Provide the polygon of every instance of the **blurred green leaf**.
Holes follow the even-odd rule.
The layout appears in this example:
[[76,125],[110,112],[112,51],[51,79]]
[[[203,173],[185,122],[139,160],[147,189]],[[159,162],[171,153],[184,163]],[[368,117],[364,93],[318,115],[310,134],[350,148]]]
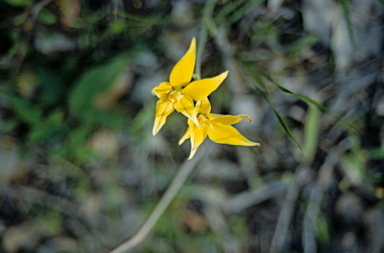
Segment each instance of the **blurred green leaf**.
[[309,163],[312,161],[316,153],[318,140],[319,130],[319,125],[320,112],[317,107],[313,106],[309,106],[306,117],[304,136],[305,150],[306,152],[304,156],[303,160]]
[[42,9],[39,13],[37,19],[38,17],[38,20],[47,25],[51,25],[56,23],[57,21],[57,19],[55,15],[49,11],[45,9]]
[[[187,17],[183,16],[157,16],[159,17],[147,16],[139,15],[126,12],[117,12],[117,15],[125,18],[130,19],[137,21],[140,21],[144,23],[153,23],[153,25],[157,25],[162,24],[176,22],[184,20]],[[138,25],[141,24],[137,22],[134,24]]]
[[40,229],[46,233],[53,234],[57,233],[62,227],[62,217],[59,211],[52,208],[50,208],[44,213],[40,212],[38,217],[37,220],[39,224]]
[[251,0],[236,11],[230,16],[227,18],[223,26],[223,27],[227,27],[239,20],[250,12],[257,7],[266,1],[267,0]]
[[218,24],[222,22],[226,17],[240,5],[247,0],[236,0],[234,1],[229,1],[229,3],[223,7],[223,8],[215,18],[215,23]]
[[378,160],[384,159],[384,151],[382,147],[374,147],[376,148],[372,148],[368,149],[369,156],[371,159]]
[[[320,109],[320,110],[330,114],[332,116],[336,118],[344,128],[348,130],[351,134],[357,134],[357,130],[356,126],[347,119],[342,116],[336,115],[331,112],[328,108],[321,103],[314,100],[306,96],[301,95],[293,92],[286,88],[278,84],[266,73],[260,69],[254,66],[252,66],[252,70],[258,75],[264,78],[273,84],[280,90],[283,92],[293,95],[301,99],[307,103],[315,106]],[[256,77],[258,81],[258,82],[262,81],[260,77]],[[249,69],[249,65],[246,66]],[[253,77],[251,76],[251,78],[255,78]]]
[[116,57],[112,59],[108,62],[102,65],[93,68],[89,70],[76,82],[72,91],[69,98],[69,105],[71,110],[82,113],[88,113],[94,109],[93,102],[96,96],[97,95],[108,90],[114,83],[121,74],[127,65],[127,57],[125,54]]
[[11,120],[7,120],[0,123],[0,133],[6,133],[11,131],[17,127],[19,122],[15,119],[9,119]]
[[10,104],[16,115],[19,119],[23,121],[32,125],[39,123],[41,119],[42,112],[34,105],[29,101],[23,98],[18,96],[11,92],[7,92],[6,95]]
[[109,30],[110,34],[114,35],[116,34],[120,34],[124,32],[124,30],[126,30],[128,26],[127,22],[124,20],[115,20],[109,24]]
[[315,36],[311,34],[309,34],[288,45],[284,46],[285,51],[288,53],[295,53],[303,50],[303,49],[312,47],[318,40],[319,39]]
[[325,215],[319,215],[316,219],[315,223],[315,227],[316,235],[321,245],[325,245],[329,244],[330,240],[330,235],[329,228],[327,220],[324,216]]
[[256,75],[249,75],[250,77],[254,82],[254,83],[257,87],[257,88],[261,90],[262,92],[270,94],[269,93],[269,92],[266,86],[262,80]]
[[254,67],[255,72],[259,75],[263,77],[267,80],[273,84],[280,90],[284,92],[295,96],[301,99],[309,104],[312,104],[316,106],[320,109],[324,111],[328,110],[327,109],[324,105],[308,97],[295,93],[284,87],[278,84],[266,73],[260,69],[256,67]]
[[352,46],[355,50],[356,46],[355,39],[352,25],[350,17],[350,13],[351,5],[350,0],[340,0],[341,5],[344,13],[344,16],[346,23],[347,26],[349,39]]
[[59,103],[64,95],[65,95],[65,86],[61,79],[58,77],[52,74],[48,69],[41,67],[37,67],[38,72],[42,87],[42,89],[40,97],[40,101],[43,106],[51,106]]
[[77,164],[82,164],[88,162],[93,156],[94,158],[94,153],[90,149],[86,147],[86,141],[94,127],[90,124],[84,123],[78,127],[71,130],[66,137],[66,144],[54,150],[54,153],[59,156],[70,160],[74,159]]
[[13,24],[16,26],[18,26],[24,23],[27,19],[28,15],[26,13],[22,13],[24,14],[21,14],[15,17],[13,21]]
[[229,222],[228,220],[229,226],[235,237],[239,239],[244,238],[247,236],[248,229],[247,224],[246,218],[245,217],[237,216],[236,215],[234,216],[229,217]]
[[15,7],[27,7],[32,5],[33,4],[33,0],[4,0],[6,3]]
[[53,140],[57,137],[62,138],[64,137],[66,125],[63,122],[64,117],[64,113],[62,110],[58,109],[48,115],[47,118],[38,123],[34,124],[31,131],[28,136],[29,141],[33,143],[36,143],[45,141],[50,139]]
[[269,95],[267,87],[264,83],[261,78],[257,77],[253,71],[252,73],[248,67],[244,68],[247,70],[248,74],[254,82],[255,86],[259,93],[268,104],[269,104],[276,116],[281,125],[287,134],[297,145],[301,150],[304,153],[304,149],[294,137],[291,132],[288,126],[283,119],[275,109],[269,98]]
[[297,145],[301,150],[303,153],[304,151],[304,149],[294,137],[291,132],[288,126],[283,119],[275,109],[269,98],[267,93],[262,91],[259,87],[260,86],[255,85],[258,90],[260,94],[268,104],[269,104],[276,116],[281,125],[287,134]]
[[255,23],[254,28],[256,32],[252,35],[251,39],[256,42],[259,43],[263,43],[274,44],[278,43],[279,34],[279,30],[277,26],[276,27],[274,23],[268,22],[259,21]]

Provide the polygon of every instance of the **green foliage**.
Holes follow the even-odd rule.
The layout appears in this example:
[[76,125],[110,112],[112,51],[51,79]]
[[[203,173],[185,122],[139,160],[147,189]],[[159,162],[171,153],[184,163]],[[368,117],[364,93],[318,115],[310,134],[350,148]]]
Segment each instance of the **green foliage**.
[[316,236],[321,245],[328,245],[331,240],[331,236],[329,227],[328,222],[324,215],[320,215],[316,218],[315,225]]
[[307,162],[311,162],[316,154],[318,142],[319,134],[319,125],[318,123],[320,119],[320,111],[314,106],[309,106],[308,111],[306,116],[305,129],[304,135],[305,151],[306,151],[305,155],[303,159]]
[[[289,127],[288,126],[285,122],[284,120],[276,110],[271,102],[269,98],[269,92],[267,87],[261,77],[263,76],[267,78],[267,80],[273,80],[269,76],[259,71],[252,71],[250,67],[243,65],[246,69],[248,74],[252,80],[255,87],[261,96],[269,105],[273,111],[277,118],[279,122],[288,136],[293,140],[300,149],[304,152],[304,149],[292,134]],[[281,90],[295,95],[296,94],[283,87],[275,83],[276,86]],[[312,101],[312,100],[308,98],[308,101]]]
[[51,25],[56,23],[57,21],[57,19],[55,15],[49,11],[45,9],[44,9],[40,11],[37,18],[38,18],[39,21],[47,25]]
[[[223,25],[223,27],[227,27],[236,22],[242,18],[257,7],[266,1],[267,0],[251,0],[242,6],[226,19]],[[237,4],[241,1],[239,1],[235,3]]]
[[356,46],[355,38],[351,21],[350,14],[351,5],[350,0],[341,0],[340,2],[343,9],[345,19],[348,31],[348,33],[351,45],[355,50]]
[[42,107],[46,108],[57,105],[64,99],[64,97],[66,89],[65,85],[62,79],[59,77],[55,75],[49,70],[48,69],[41,66],[38,66],[37,70],[41,84],[42,92],[41,90],[40,101]]
[[220,23],[221,23],[227,18],[230,13],[234,11],[237,7],[245,2],[245,0],[234,0],[236,1],[231,1],[227,4],[226,4],[215,18],[215,23],[219,24]]
[[47,115],[47,116],[44,120],[36,124],[33,124],[32,127],[31,131],[28,137],[28,140],[33,143],[37,143],[45,141],[51,139],[53,139],[58,136],[63,136],[67,130],[63,120],[64,120],[64,113],[62,110],[58,109]]
[[27,7],[32,5],[33,4],[33,0],[4,0],[6,3],[15,7]]
[[278,42],[278,28],[273,24],[269,22],[263,21],[259,21],[261,22],[258,22],[254,25],[255,33],[251,38],[258,43],[265,42],[265,41],[274,44]]
[[296,41],[288,45],[284,46],[285,51],[288,53],[294,53],[299,52],[304,48],[309,48],[315,44],[318,40],[318,38],[312,34],[309,34],[302,37]]
[[113,127],[120,128],[127,122],[123,115],[119,115],[119,112],[110,113],[107,109],[98,109],[96,103],[96,98],[114,87],[119,80],[127,66],[127,55],[123,54],[112,59],[107,63],[93,68],[88,71],[75,83],[68,100],[70,110],[75,113],[77,113],[84,119],[91,122]]
[[[33,100],[20,94],[11,86],[8,87],[4,95],[13,111],[16,116],[1,124],[3,132],[15,130],[23,124],[28,126],[28,132],[25,133],[27,143],[32,144],[41,144],[49,142],[56,148],[49,150],[57,155],[70,159],[74,159],[80,164],[85,163],[91,159],[94,154],[87,146],[86,142],[93,130],[101,126],[107,126],[117,130],[121,130],[123,126],[127,126],[129,121],[127,116],[123,115],[123,111],[115,107],[109,108],[99,108],[95,102],[96,99],[105,95],[119,82],[127,66],[127,54],[121,54],[104,64],[91,68],[81,76],[82,77],[71,86],[64,83],[62,75],[55,74],[46,67],[37,64],[37,73],[24,77],[38,75],[34,83],[37,83],[40,92]],[[70,111],[75,118],[69,117],[63,103],[68,103]],[[25,82],[19,78],[20,85],[24,85]]]
[[26,13],[22,13],[24,14],[21,14],[15,17],[13,21],[13,24],[16,26],[23,24],[27,19],[28,15]]
[[92,110],[93,102],[96,96],[101,93],[107,91],[122,73],[127,63],[126,56],[118,56],[108,62],[108,63],[91,69],[82,76],[79,81],[75,84],[73,89],[69,98],[69,106],[71,110],[85,114]]
[[29,101],[19,96],[8,90],[6,94],[6,96],[18,119],[24,122],[32,125],[37,124],[39,124],[40,121],[42,116],[42,111],[40,110]]

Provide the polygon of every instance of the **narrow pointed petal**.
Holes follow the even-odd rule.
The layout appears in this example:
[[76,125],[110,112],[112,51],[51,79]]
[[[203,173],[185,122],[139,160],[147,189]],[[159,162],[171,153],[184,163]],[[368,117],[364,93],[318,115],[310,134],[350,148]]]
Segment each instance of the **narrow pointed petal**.
[[191,126],[191,132],[190,136],[191,140],[191,150],[190,155],[188,159],[192,159],[196,152],[198,148],[203,142],[207,136],[207,128],[205,127],[197,127],[197,125],[193,124],[193,126]]
[[228,115],[212,114],[212,112],[209,116],[209,118],[212,124],[213,124],[232,125],[237,123],[243,120],[243,119],[248,118],[251,123],[253,122],[251,118],[248,116],[243,114],[234,116],[232,115]]
[[211,110],[211,105],[207,97],[202,100],[197,102],[196,105],[196,110],[195,108],[197,115],[198,113],[202,114],[209,115]]
[[191,131],[191,127],[188,127],[187,131],[185,133],[181,139],[180,139],[178,144],[181,145],[183,142],[184,144],[184,141],[190,138]]
[[176,90],[189,84],[192,78],[193,73],[194,71],[196,55],[196,41],[194,37],[191,42],[190,46],[187,52],[175,66],[172,71],[170,75],[170,83],[174,88]]
[[173,112],[174,111],[174,107],[172,102],[167,99],[159,99],[156,106],[156,112],[154,124],[152,133],[154,137],[156,135],[165,123],[166,121],[167,116]]
[[167,96],[173,89],[169,82],[163,82],[157,86],[153,89],[152,90],[152,94],[158,96],[156,97],[161,98]]
[[186,87],[182,90],[180,91],[181,93],[190,97],[195,101],[199,101],[207,97],[214,91],[215,91],[224,80],[227,77],[228,71],[225,72],[215,77],[211,78],[204,79],[192,82]]
[[247,139],[243,136],[233,127],[228,125],[214,124],[213,125],[213,130],[209,128],[207,129],[208,131],[208,135],[211,140],[217,143],[233,145],[252,146],[258,146],[261,144],[254,142],[252,142]]
[[178,99],[178,101],[174,104],[174,108],[179,112],[183,114],[190,119],[196,124],[198,125],[199,124],[197,119],[196,116],[195,107],[193,102],[192,99],[186,96],[181,95]]

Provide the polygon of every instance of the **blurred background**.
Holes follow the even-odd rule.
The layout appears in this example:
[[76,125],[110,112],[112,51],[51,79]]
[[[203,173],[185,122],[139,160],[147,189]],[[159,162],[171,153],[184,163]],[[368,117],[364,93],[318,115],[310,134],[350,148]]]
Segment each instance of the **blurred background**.
[[383,55],[384,0],[53,0],[1,0],[0,8],[0,252],[18,253],[25,252],[105,252],[134,233],[150,214],[188,156],[190,149],[189,140],[179,147],[178,142],[188,127],[184,115],[173,113],[156,138],[151,135],[157,98],[149,92],[161,82],[168,81],[173,66],[186,52],[193,37],[197,38],[198,50],[202,50],[201,78],[213,77],[229,69],[228,79],[210,96],[213,113],[250,115],[254,122],[244,121],[234,126],[247,138],[261,143],[261,147],[242,147],[214,144],[207,138],[197,152],[207,152],[150,234],[133,252],[353,252],[384,253],[384,183],[383,118],[384,114]]

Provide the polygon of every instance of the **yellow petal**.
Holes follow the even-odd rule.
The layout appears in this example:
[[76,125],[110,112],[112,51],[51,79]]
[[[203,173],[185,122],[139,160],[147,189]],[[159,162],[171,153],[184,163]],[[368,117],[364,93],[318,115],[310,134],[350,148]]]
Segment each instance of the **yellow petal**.
[[204,79],[192,82],[186,87],[182,90],[180,91],[181,93],[190,97],[195,101],[199,101],[207,97],[215,90],[219,87],[219,86],[224,80],[227,77],[228,71],[225,72],[215,77],[211,78]]
[[197,122],[196,114],[193,101],[192,100],[192,99],[186,96],[181,95],[178,99],[178,101],[174,104],[174,108],[179,112],[183,114],[190,119],[196,124],[199,125],[198,120]]
[[176,90],[189,84],[192,78],[193,73],[195,65],[196,51],[196,41],[194,37],[191,42],[190,47],[186,53],[181,59],[175,66],[172,71],[170,75],[170,83],[174,88]]
[[152,94],[158,96],[156,97],[161,98],[168,95],[173,89],[169,82],[163,82],[157,86],[153,89],[152,90]]
[[180,140],[178,144],[180,145],[186,140],[190,138],[191,131],[191,127],[188,127],[187,131],[185,133],[181,139]]
[[213,114],[209,114],[209,118],[212,124],[232,125],[241,121],[245,118],[248,118],[251,123],[253,122],[251,118],[249,116],[245,115],[239,115],[235,116],[231,115],[225,115],[215,114],[211,113]]
[[254,142],[250,141],[243,136],[233,127],[229,125],[213,124],[213,130],[209,128],[207,129],[208,131],[208,135],[211,140],[217,143],[233,145],[252,146],[257,146],[261,144]]
[[190,137],[191,139],[191,151],[188,160],[192,158],[196,152],[198,148],[207,136],[207,128],[205,127],[198,127],[197,125],[193,124],[194,125],[190,125],[191,129]]
[[172,102],[167,99],[159,99],[156,106],[156,112],[154,124],[152,133],[154,137],[159,131],[165,123],[166,121],[167,116],[173,112],[174,111],[174,107]]
[[200,113],[200,114],[209,115],[211,110],[211,105],[207,97],[202,100],[197,102],[196,105],[196,109],[195,109],[197,114]]

